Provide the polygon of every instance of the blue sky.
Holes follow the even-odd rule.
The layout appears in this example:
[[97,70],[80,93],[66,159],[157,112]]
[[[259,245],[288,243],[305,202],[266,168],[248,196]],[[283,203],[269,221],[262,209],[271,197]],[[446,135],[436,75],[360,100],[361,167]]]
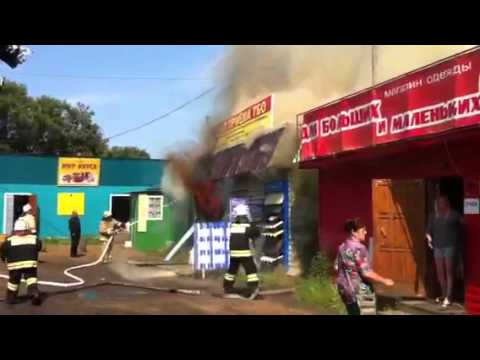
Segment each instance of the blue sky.
[[[120,46],[35,45],[30,47],[33,51],[27,62],[11,71],[4,63],[0,64],[0,75],[25,84],[31,96],[48,95],[74,103],[78,101],[88,104],[95,112],[95,120],[101,127],[107,137],[153,119],[191,99],[214,85],[211,75],[215,64],[225,55],[226,46],[132,46],[128,45]],[[176,113],[145,128],[111,140],[109,145],[136,146],[146,149],[155,158],[164,156],[166,152],[182,143],[195,140],[202,124],[214,105],[215,92],[208,95]],[[56,77],[61,75],[76,76],[97,76],[187,78],[204,79],[171,81],[158,80],[108,79],[91,79]]]

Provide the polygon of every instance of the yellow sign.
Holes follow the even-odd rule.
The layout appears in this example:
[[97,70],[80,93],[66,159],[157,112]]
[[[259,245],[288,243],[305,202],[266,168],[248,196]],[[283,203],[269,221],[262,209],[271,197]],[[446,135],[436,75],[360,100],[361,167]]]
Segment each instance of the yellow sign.
[[217,127],[217,142],[215,151],[218,152],[242,143],[245,143],[251,134],[257,131],[265,130],[273,127],[273,97],[272,95],[253,105],[226,120]]
[[80,215],[84,215],[85,203],[85,193],[58,193],[57,205],[57,209],[58,215],[63,216],[71,215],[74,210]]
[[58,186],[99,186],[101,159],[83,158],[59,158],[58,163],[58,177],[57,182]]
[[147,224],[149,209],[149,196],[144,194],[138,196],[138,216],[137,231],[140,232],[146,232],[147,230]]

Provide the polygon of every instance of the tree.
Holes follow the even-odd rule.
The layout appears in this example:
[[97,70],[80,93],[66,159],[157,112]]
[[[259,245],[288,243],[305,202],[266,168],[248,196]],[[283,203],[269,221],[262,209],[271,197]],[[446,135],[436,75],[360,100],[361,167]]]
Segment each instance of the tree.
[[136,147],[124,147],[114,146],[108,151],[108,155],[106,156],[113,158],[118,158],[141,159],[150,159],[150,157],[149,153],[142,149],[140,149]]
[[98,125],[93,122],[94,112],[90,110],[88,106],[81,104],[73,106],[64,101],[46,96],[35,98],[29,97],[25,86],[12,82],[7,82],[0,93],[0,152],[28,153],[72,156],[76,155],[87,156],[104,156],[108,150],[108,146]]
[[87,105],[80,103],[74,106],[66,102],[47,96],[36,98],[28,96],[27,89],[24,85],[9,81],[5,83],[0,92],[0,153],[22,153],[70,156],[85,156],[140,159],[149,159],[150,155],[145,150],[134,147],[108,147],[108,140],[104,138],[101,129],[94,121],[95,114]]

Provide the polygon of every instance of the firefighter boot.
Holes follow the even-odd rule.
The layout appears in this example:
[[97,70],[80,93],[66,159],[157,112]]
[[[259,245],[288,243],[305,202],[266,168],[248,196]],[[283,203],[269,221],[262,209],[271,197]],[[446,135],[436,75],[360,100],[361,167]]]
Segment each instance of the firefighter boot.
[[10,305],[16,304],[20,303],[20,300],[17,295],[18,295],[18,289],[17,291],[7,290],[6,297],[6,303]]

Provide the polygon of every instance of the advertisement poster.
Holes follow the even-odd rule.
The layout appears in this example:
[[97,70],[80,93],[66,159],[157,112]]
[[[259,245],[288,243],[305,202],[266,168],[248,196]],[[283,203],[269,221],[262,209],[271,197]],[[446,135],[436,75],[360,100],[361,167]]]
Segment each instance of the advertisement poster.
[[237,114],[232,116],[220,124],[217,129],[217,143],[215,151],[217,152],[244,143],[252,133],[263,130],[269,129],[273,127],[273,94]]
[[58,158],[58,175],[57,186],[98,186],[99,184],[101,161],[100,159],[86,158]]

